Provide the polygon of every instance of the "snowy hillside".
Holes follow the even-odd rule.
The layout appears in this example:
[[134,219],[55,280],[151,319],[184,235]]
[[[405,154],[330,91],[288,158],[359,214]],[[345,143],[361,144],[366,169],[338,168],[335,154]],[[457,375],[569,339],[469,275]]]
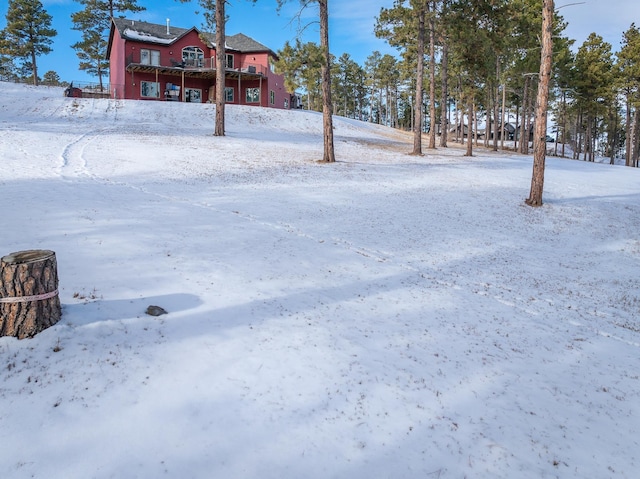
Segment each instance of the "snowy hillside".
[[[213,137],[213,105],[63,98],[62,89],[0,83],[0,187],[4,201],[0,256],[30,248],[56,251],[63,319],[32,339],[0,338],[0,478],[257,478],[261,479],[390,478],[636,478],[640,462],[640,170],[549,157],[542,209],[523,206],[530,187],[531,157],[480,150],[470,159],[456,146],[412,157],[409,135],[373,125],[335,118],[337,164],[317,164],[323,153],[320,114],[228,106],[226,138]],[[164,307],[170,314],[154,318],[144,313],[149,304]]]

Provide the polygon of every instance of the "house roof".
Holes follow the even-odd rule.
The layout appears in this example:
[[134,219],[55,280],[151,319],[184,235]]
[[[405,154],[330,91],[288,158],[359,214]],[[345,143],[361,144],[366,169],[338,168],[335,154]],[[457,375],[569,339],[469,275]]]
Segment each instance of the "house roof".
[[227,46],[231,49],[239,51],[244,53],[257,52],[269,52],[271,51],[268,47],[241,33],[238,34],[227,36],[226,39]]
[[[140,41],[157,44],[170,45],[191,31],[195,31],[199,34],[201,33],[198,29],[194,27],[187,29],[178,27],[120,18],[114,18],[113,23],[122,38],[130,40]],[[236,51],[243,53],[251,53],[266,52],[276,56],[274,52],[269,48],[244,34],[238,32],[238,34],[226,36],[226,49]],[[207,42],[211,48],[215,48],[215,34],[206,32],[202,32],[202,36]]]
[[151,23],[121,18],[114,18],[113,23],[119,32],[121,37],[130,40],[145,41],[150,43],[171,44],[188,32],[192,30],[197,30],[194,28],[188,29]]

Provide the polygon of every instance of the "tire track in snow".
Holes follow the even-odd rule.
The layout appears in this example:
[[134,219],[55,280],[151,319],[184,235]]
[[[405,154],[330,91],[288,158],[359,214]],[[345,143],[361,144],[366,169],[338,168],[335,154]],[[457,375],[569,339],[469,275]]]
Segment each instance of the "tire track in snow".
[[102,181],[106,183],[106,180],[101,179],[89,171],[84,153],[86,148],[100,136],[104,133],[115,129],[111,127],[106,127],[99,130],[91,131],[83,134],[79,136],[65,146],[60,156],[60,164],[58,171],[61,178],[69,180],[73,178],[85,177],[93,179],[97,181]]
[[84,158],[84,151],[87,145],[93,141],[94,132],[83,134],[65,146],[61,155],[61,163],[58,169],[60,176],[64,179],[68,179],[80,177],[92,177],[86,167],[86,161]]
[[[123,106],[122,100],[113,100],[109,99],[104,113],[107,117],[112,116],[111,120],[112,126],[99,129],[87,132],[79,136],[65,146],[60,156],[61,160],[61,164],[58,169],[60,176],[65,179],[69,178],[86,177],[98,180],[100,179],[88,170],[84,152],[87,146],[99,136],[108,131],[117,131],[118,110]],[[102,103],[93,98],[91,102],[64,104],[60,105],[53,111],[51,115],[57,115],[63,106],[67,109],[77,110],[81,105],[83,109],[89,105],[92,112],[96,111]]]

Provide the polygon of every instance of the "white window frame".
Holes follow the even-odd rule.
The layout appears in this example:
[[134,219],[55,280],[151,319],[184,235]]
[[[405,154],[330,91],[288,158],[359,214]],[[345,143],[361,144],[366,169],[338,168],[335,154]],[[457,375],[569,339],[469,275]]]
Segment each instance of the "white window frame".
[[228,69],[234,69],[234,55],[232,54],[226,53],[225,60],[225,67]]
[[160,66],[160,51],[151,49],[140,49],[140,63],[145,65]]
[[245,100],[246,98],[246,103],[260,103],[260,88],[256,87],[254,88],[246,88],[246,93]]
[[270,91],[270,104],[273,105],[275,104],[275,91],[271,90]]
[[160,82],[142,81],[141,80],[140,85],[141,98],[160,98]]
[[182,60],[186,66],[190,66],[199,67],[199,68],[204,67],[204,52],[201,48],[194,46],[187,46],[182,49]]
[[234,102],[234,98],[235,90],[233,87],[225,87],[225,102],[228,103],[232,103]]

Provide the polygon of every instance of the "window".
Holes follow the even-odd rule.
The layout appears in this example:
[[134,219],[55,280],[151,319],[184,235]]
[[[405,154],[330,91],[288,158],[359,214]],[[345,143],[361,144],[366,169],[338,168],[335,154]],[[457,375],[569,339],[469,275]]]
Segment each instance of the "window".
[[204,66],[204,54],[203,50],[197,47],[189,46],[182,49],[182,59],[185,65],[189,67],[196,67],[200,68]]
[[155,82],[141,81],[141,97],[148,98],[159,98],[160,89],[159,87],[159,83]]
[[286,99],[284,101],[284,107],[285,109],[289,109],[289,101],[290,100]]
[[147,65],[160,66],[160,51],[157,50],[141,49],[140,52],[141,57],[140,62],[142,64]]
[[235,68],[234,67],[234,55],[230,54],[226,54],[226,68],[231,69]]
[[275,93],[272,89],[270,92],[270,104],[273,105],[275,104]]
[[225,102],[232,103],[234,102],[234,88],[232,87],[225,87]]
[[258,88],[247,88],[246,91],[246,102],[249,103],[256,103],[260,102],[260,89]]
[[185,88],[185,102],[201,103],[202,99],[202,90],[198,89],[189,88]]

